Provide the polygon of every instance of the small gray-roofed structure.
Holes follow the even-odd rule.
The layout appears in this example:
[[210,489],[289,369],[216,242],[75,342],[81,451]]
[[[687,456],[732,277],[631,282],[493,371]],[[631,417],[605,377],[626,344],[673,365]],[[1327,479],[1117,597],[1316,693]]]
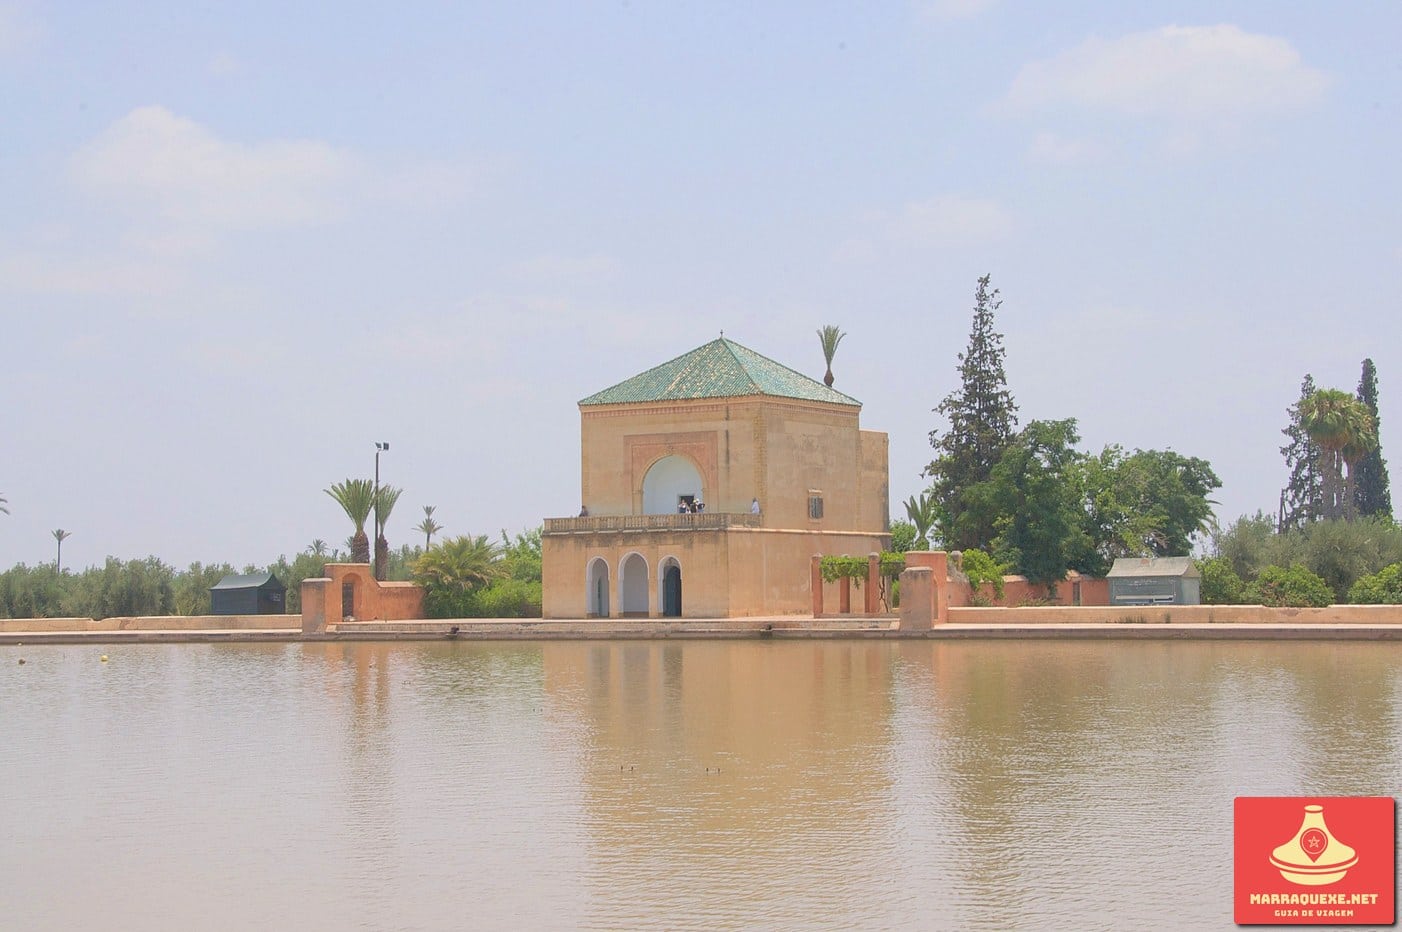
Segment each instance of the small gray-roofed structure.
[[1192,557],[1174,557],[1142,558],[1137,557],[1117,558],[1108,575],[1110,605],[1200,604],[1201,575]]
[[284,614],[286,610],[285,586],[272,572],[254,574],[228,574],[210,589],[212,615]]

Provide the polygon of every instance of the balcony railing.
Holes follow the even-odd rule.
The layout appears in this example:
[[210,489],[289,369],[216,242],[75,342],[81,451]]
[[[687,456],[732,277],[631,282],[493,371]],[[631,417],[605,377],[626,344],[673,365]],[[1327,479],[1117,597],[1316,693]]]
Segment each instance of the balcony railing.
[[733,527],[762,527],[762,515],[747,513],[702,513],[696,514],[610,515],[544,519],[543,533],[560,533],[636,531],[657,530],[715,530]]

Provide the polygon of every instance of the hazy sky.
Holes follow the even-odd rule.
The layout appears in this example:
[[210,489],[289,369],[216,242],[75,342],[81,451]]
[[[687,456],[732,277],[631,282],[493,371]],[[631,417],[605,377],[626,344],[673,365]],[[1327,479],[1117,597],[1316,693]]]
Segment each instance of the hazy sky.
[[154,554],[180,567],[193,560],[265,563],[320,538],[340,546],[352,528],[323,488],[373,471],[374,440],[391,442],[381,478],[406,490],[387,532],[393,545],[412,541],[426,503],[450,534],[512,532],[579,510],[579,399],[714,338],[719,332],[790,366],[821,377],[818,326],[841,325],[835,387],[863,401],[862,426],[890,433],[892,505],[921,489],[935,404],[955,386],[977,276],[988,272],[1002,292],[1007,374],[1023,419],[1077,417],[1086,450],[1112,443],[1206,457],[1221,475],[1220,518],[1274,506],[1286,475],[1277,447],[1303,374],[1352,392],[1365,356],[1379,366],[1384,455],[1402,418],[1402,53],[1402,4],[1371,3],[1022,4],[968,0],[905,3],[93,4],[0,0],[0,488],[0,567],[53,560],[52,528],[70,529],[66,566]]

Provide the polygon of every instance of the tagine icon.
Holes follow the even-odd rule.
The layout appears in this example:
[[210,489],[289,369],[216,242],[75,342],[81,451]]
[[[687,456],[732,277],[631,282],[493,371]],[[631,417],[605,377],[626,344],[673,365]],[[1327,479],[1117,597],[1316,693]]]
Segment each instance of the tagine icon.
[[1323,805],[1312,804],[1304,806],[1304,817],[1298,831],[1291,840],[1273,850],[1269,860],[1272,866],[1278,869],[1285,880],[1302,885],[1328,885],[1343,879],[1348,870],[1358,862],[1357,851],[1333,837],[1323,819]]

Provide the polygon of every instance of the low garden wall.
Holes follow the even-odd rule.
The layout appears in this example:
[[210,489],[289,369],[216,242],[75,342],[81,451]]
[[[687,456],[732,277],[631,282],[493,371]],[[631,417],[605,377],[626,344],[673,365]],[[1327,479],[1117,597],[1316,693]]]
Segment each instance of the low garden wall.
[[1285,625],[1291,624],[1402,625],[1402,605],[1335,605],[1326,607],[1278,608],[1255,605],[1155,605],[1151,606],[1089,606],[949,607],[947,621],[957,624],[1035,625],[1048,624],[1242,624]]
[[112,617],[98,620],[87,618],[56,618],[0,619],[0,633],[56,633],[126,631],[282,630],[299,628],[302,624],[300,615],[227,615]]

